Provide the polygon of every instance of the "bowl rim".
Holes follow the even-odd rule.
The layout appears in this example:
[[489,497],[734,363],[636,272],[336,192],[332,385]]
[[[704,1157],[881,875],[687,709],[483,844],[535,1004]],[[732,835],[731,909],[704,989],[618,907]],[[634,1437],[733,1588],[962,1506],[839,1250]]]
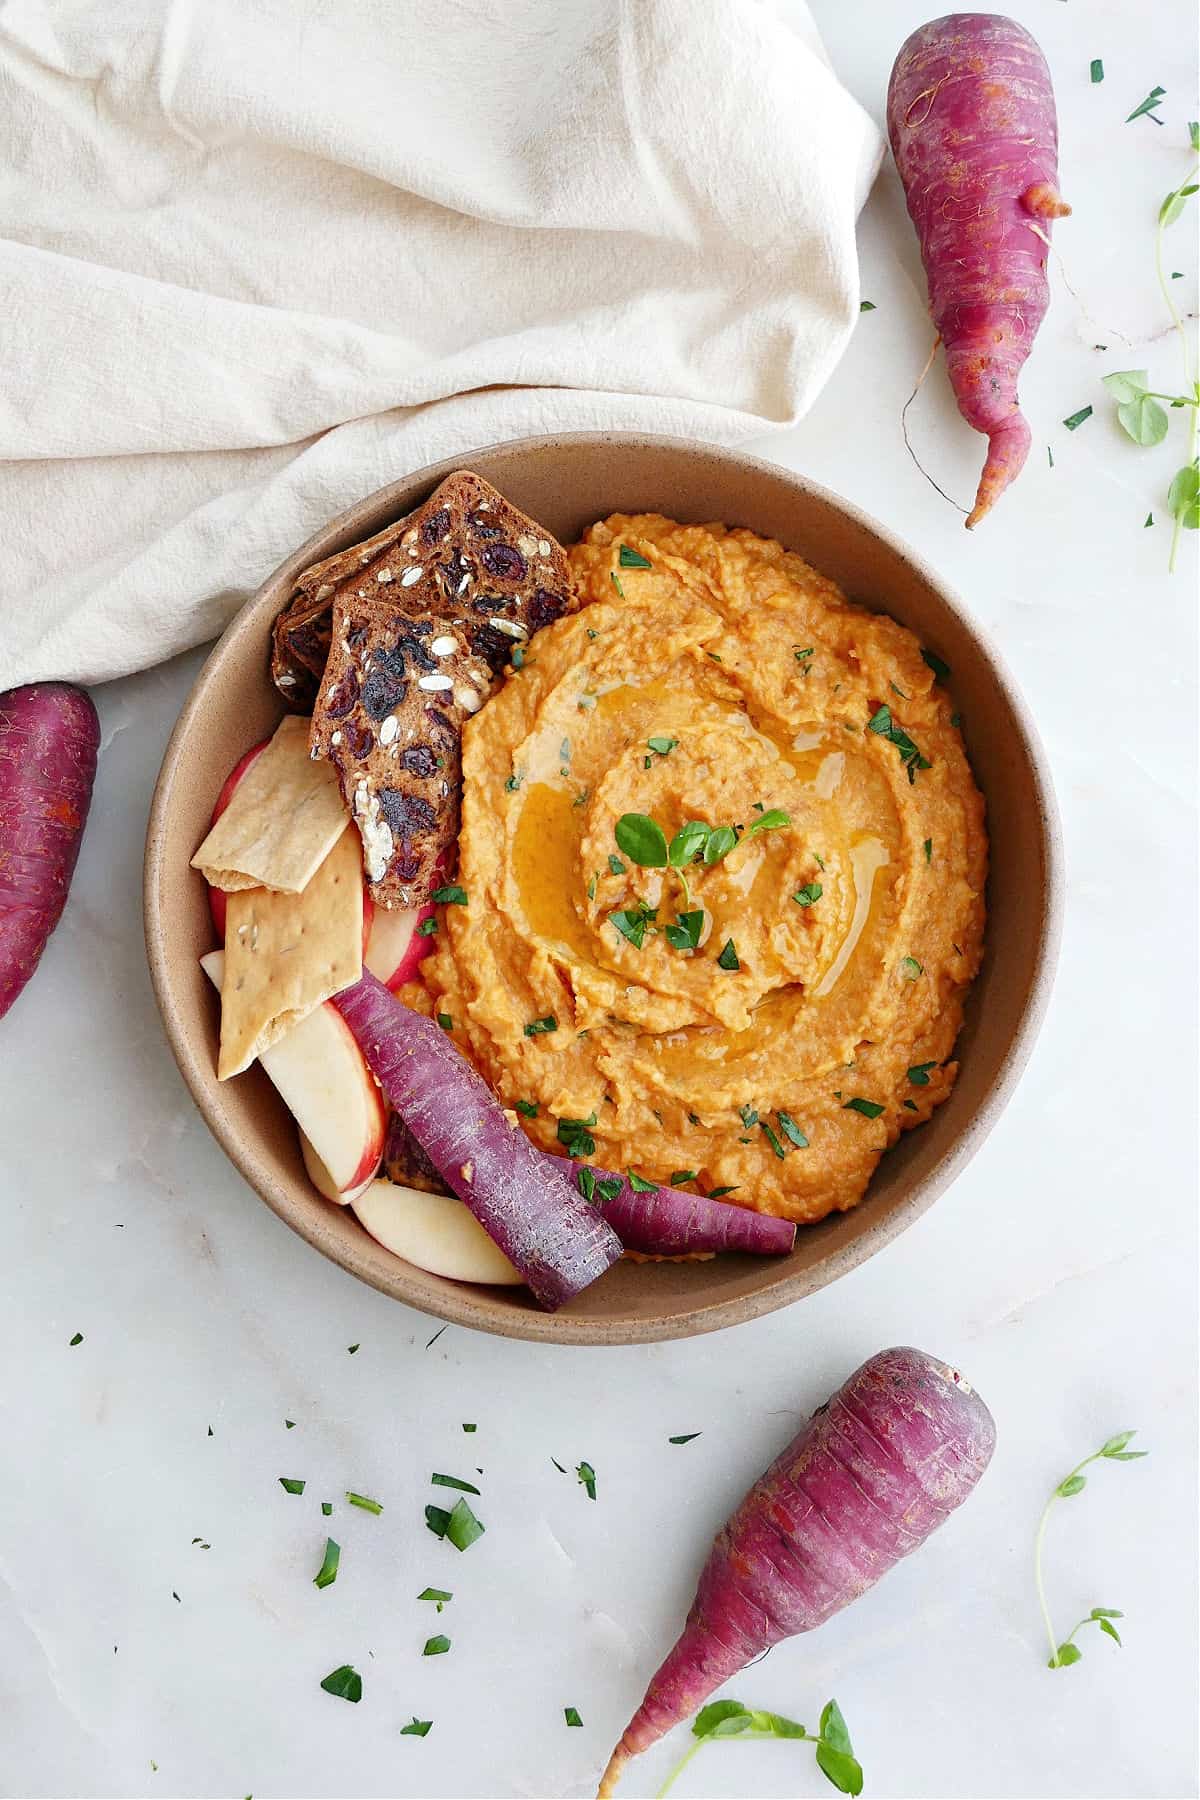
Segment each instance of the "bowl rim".
[[[637,431],[610,430],[553,433],[502,439],[424,466],[367,494],[329,519],[269,573],[221,632],[195,678],[165,748],[149,809],[143,867],[143,924],[152,984],[168,1043],[197,1111],[249,1186],[285,1224],[336,1265],[384,1294],[434,1318],[494,1335],[567,1345],[614,1346],[674,1340],[720,1330],[781,1309],[845,1276],[899,1236],[961,1175],[1001,1116],[1029,1060],[1052,993],[1062,938],[1065,895],[1063,833],[1048,757],[1029,707],[988,627],[976,618],[963,599],[908,542],[851,501],[793,469],[717,444]],[[252,1151],[207,1102],[210,1074],[172,1019],[167,943],[156,901],[164,863],[165,827],[184,744],[207,693],[213,663],[248,626],[267,589],[330,553],[329,542],[356,526],[360,513],[387,510],[391,496],[428,486],[492,453],[615,445],[712,455],[775,481],[782,478],[801,494],[833,509],[880,542],[957,615],[978,645],[1017,725],[1034,785],[1046,875],[1039,918],[1037,950],[1024,1009],[1002,1061],[965,1127],[908,1195],[870,1229],[811,1265],[760,1289],[646,1321],[512,1309],[497,1316],[494,1303],[468,1286],[435,1297],[404,1292],[409,1281],[401,1258],[394,1278],[386,1280],[353,1249],[335,1249],[258,1166]]]

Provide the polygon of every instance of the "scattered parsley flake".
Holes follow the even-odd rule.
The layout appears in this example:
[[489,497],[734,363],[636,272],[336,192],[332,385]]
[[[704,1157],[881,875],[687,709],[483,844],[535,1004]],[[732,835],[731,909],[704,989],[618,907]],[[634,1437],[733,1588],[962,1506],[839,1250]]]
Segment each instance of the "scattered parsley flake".
[[884,1105],[860,1097],[856,1097],[844,1102],[843,1110],[853,1110],[870,1120],[877,1119],[885,1110]]
[[929,1085],[929,1071],[938,1066],[936,1059],[909,1067],[907,1071],[907,1078],[912,1085],[923,1086]]
[[909,735],[894,720],[890,709],[886,704],[882,704],[868,722],[867,730],[883,737],[898,749],[910,783],[915,783],[916,772],[932,767],[931,762],[925,758]]
[[333,1584],[337,1576],[340,1558],[340,1546],[331,1538],[327,1538],[322,1566],[314,1578],[314,1585],[319,1589],[323,1589]]
[[556,1133],[558,1142],[566,1148],[568,1155],[573,1158],[581,1158],[593,1155],[596,1147],[589,1128],[599,1123],[594,1109],[586,1119],[563,1118],[557,1121]]
[[485,1528],[472,1511],[465,1499],[460,1498],[450,1513],[444,1536],[462,1553],[484,1534]]
[[951,677],[951,667],[941,658],[933,652],[922,646],[921,653],[922,659],[934,674],[937,680],[946,681]]
[[69,1341],[69,1347],[76,1347],[84,1341],[83,1334],[76,1332]]
[[661,735],[656,735],[646,739],[648,748],[659,756],[666,757],[679,743],[678,738]]
[[447,1636],[440,1634],[426,1640],[421,1654],[426,1657],[444,1654],[450,1651],[451,1641]]
[[477,1424],[473,1422],[464,1422],[461,1428],[465,1434],[474,1434],[477,1430]]
[[444,1605],[452,1601],[453,1595],[451,1591],[427,1587],[417,1597],[420,1602],[433,1602],[438,1612],[442,1611]]
[[910,955],[905,955],[900,960],[899,967],[904,979],[909,982],[915,982],[924,971],[923,966],[918,959]]
[[610,578],[615,589],[623,601],[625,597],[623,588],[617,572],[614,570],[610,572]]
[[1092,60],[1090,64],[1090,79],[1092,86],[1102,83],[1104,79],[1104,65],[1102,59],[1097,58]]
[[657,1191],[657,1184],[645,1179],[630,1169],[627,1173],[627,1178],[632,1191],[637,1192],[652,1192]]
[[290,1478],[279,1478],[280,1486],[288,1493],[294,1495],[302,1495],[305,1490],[306,1483],[304,1479]]
[[383,1505],[370,1497],[347,1491],[345,1497],[348,1503],[362,1510],[366,1510],[374,1515],[382,1514]]
[[583,1721],[577,1709],[573,1706],[566,1706],[564,1709],[565,1722],[568,1727],[582,1727]]
[[708,1198],[717,1199],[736,1191],[739,1184],[725,1186],[718,1186],[710,1191]]
[[786,1153],[778,1136],[769,1123],[764,1119],[760,1118],[758,1122],[761,1129],[767,1138],[776,1157],[780,1160],[784,1160]]
[[361,1676],[349,1665],[343,1665],[333,1671],[320,1682],[320,1687],[335,1697],[339,1697],[352,1703],[358,1703],[362,1697],[363,1688]]
[[1092,405],[1088,404],[1062,421],[1063,425],[1070,431],[1074,431],[1089,418],[1094,414]]
[[822,884],[811,881],[791,896],[793,902],[802,908],[806,908],[815,903],[823,894]]
[[525,1024],[524,1029],[524,1035],[529,1038],[554,1032],[558,1029],[558,1022],[555,1014],[548,1014]]
[[284,1422],[286,1429],[290,1430],[295,1428],[295,1421],[289,1419],[285,1419]]
[[931,864],[932,858],[932,848],[933,840],[930,838],[925,838],[923,845],[923,850],[925,861],[927,866]]
[[619,551],[618,561],[621,568],[648,569],[652,567],[650,561],[629,546],[622,544]]
[[1165,122],[1157,116],[1156,110],[1165,94],[1166,90],[1160,86],[1155,86],[1141,103],[1126,118],[1125,123],[1131,122],[1143,115],[1150,117],[1154,123],[1161,125]]
[[360,1343],[356,1343],[347,1347],[347,1353],[351,1355],[356,1354],[360,1347]]
[[809,1141],[790,1114],[780,1109],[776,1116],[785,1135],[796,1148],[809,1148]]
[[596,1497],[596,1479],[595,1472],[589,1462],[581,1461],[576,1468],[577,1479],[584,1488],[590,1500],[595,1501]]
[[517,1100],[515,1104],[515,1110],[523,1116],[532,1119],[537,1118],[539,1109],[538,1103],[525,1100]]
[[696,1180],[698,1171],[683,1169],[672,1171],[669,1177],[668,1185],[674,1188],[679,1187]]
[[450,1476],[440,1473],[432,1473],[431,1478],[431,1484],[445,1487],[479,1497],[481,1491],[473,1484],[459,1478]]
[[668,1442],[673,1445],[683,1445],[691,1442],[698,1438],[702,1433],[698,1431],[690,1433],[674,1435],[669,1437]]
[[409,1724],[400,1729],[400,1735],[415,1735],[423,1738],[427,1736],[433,1724],[433,1720],[420,1720],[414,1716]]
[[436,904],[459,905],[468,906],[468,896],[466,890],[460,885],[454,884],[437,888],[431,895],[431,901]]
[[860,301],[860,313],[876,310],[876,304],[867,300]]
[[331,1516],[333,1509],[332,1503],[328,1502],[321,1502],[321,1512],[323,1516]]
[[439,1026],[448,1033],[452,1032],[454,1028],[454,1021],[451,1015],[447,1013],[439,1011],[436,1015],[436,1019]]
[[524,772],[518,771],[510,775],[505,782],[505,791],[514,792],[520,788],[524,779]]
[[424,938],[436,935],[438,928],[437,918],[431,915],[420,922],[417,928],[418,935]]

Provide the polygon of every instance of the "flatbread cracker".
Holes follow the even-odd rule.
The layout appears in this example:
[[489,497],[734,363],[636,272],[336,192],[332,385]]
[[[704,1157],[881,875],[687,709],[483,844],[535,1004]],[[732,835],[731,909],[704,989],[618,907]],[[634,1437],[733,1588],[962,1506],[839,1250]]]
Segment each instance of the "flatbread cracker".
[[349,816],[335,774],[328,764],[309,758],[309,720],[293,716],[283,718],[271,742],[241,778],[227,806],[191,860],[191,866],[199,870],[212,885],[233,893],[259,887],[292,895],[303,891],[340,837]]
[[361,847],[356,830],[343,819],[341,835],[301,893],[275,893],[261,887],[230,893],[227,908],[218,1080],[226,1080],[246,1069],[266,1049],[333,994],[356,982],[362,974],[363,898]]

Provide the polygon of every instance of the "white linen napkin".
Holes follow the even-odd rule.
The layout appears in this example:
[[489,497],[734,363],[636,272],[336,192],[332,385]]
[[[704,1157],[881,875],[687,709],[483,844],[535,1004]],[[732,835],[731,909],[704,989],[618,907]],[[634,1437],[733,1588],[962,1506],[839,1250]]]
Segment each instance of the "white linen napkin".
[[339,508],[425,463],[524,433],[622,426],[728,442],[802,416],[837,362],[859,310],[854,223],[880,161],[879,131],[833,76],[803,0],[5,0],[0,7],[0,689],[44,676],[96,681],[145,666],[216,634],[277,562]]

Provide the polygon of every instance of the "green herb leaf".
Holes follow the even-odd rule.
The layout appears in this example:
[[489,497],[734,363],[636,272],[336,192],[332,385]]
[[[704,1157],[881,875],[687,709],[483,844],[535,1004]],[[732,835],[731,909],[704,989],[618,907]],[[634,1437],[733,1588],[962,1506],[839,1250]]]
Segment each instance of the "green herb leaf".
[[796,892],[791,896],[792,900],[803,909],[815,903],[823,895],[823,886],[817,882],[810,882]]
[[680,1187],[695,1180],[698,1171],[682,1169],[671,1172],[668,1185],[674,1188]]
[[1153,118],[1155,123],[1162,124],[1162,120],[1155,117],[1155,111],[1165,94],[1166,90],[1160,86],[1155,86],[1146,97],[1127,117],[1125,122],[1129,123],[1141,116],[1148,115]]
[[895,723],[890,708],[883,703],[869,721],[867,729],[871,732],[884,737],[899,750],[902,762],[907,771],[910,784],[915,783],[915,776],[918,771],[932,766],[929,760],[925,758],[909,735]]
[[625,598],[624,590],[616,571],[610,571],[610,577],[611,581],[618,595],[624,600]]
[[700,821],[689,821],[675,835],[671,841],[668,852],[669,867],[681,868],[690,863],[694,856],[703,850],[710,836],[710,826]]
[[868,312],[876,309],[875,303],[865,300],[860,302],[860,313]]
[[583,1198],[590,1203],[594,1200],[597,1187],[597,1178],[594,1170],[585,1166],[579,1169],[576,1176],[578,1188]]
[[1168,491],[1167,504],[1173,518],[1177,520],[1184,529],[1194,530],[1200,527],[1200,463],[1192,463],[1179,469],[1172,480]]
[[1098,1621],[1104,1619],[1123,1618],[1124,1614],[1121,1610],[1098,1607],[1093,1607],[1089,1615],[1090,1619]]
[[648,748],[660,756],[666,756],[678,745],[679,739],[668,736],[656,735],[646,739]]
[[[723,1700],[708,1704],[699,1712],[691,1728],[697,1738],[705,1738],[717,1735],[735,1735],[751,1726],[750,1712],[743,1704],[733,1700]],[[739,1720],[744,1721],[739,1725],[732,1723]]]
[[706,865],[711,866],[723,859],[734,849],[738,841],[737,834],[731,825],[715,827],[709,834],[704,847],[703,859]]
[[929,1071],[938,1066],[934,1060],[921,1063],[908,1068],[907,1073],[907,1078],[911,1084],[923,1087],[929,1085]]
[[347,1492],[345,1497],[348,1503],[362,1510],[366,1510],[374,1515],[382,1514],[383,1505],[372,1498],[351,1492]]
[[432,902],[436,904],[450,904],[466,906],[468,902],[468,896],[466,890],[460,885],[455,884],[437,888],[430,897]]
[[[570,1157],[579,1158],[594,1155],[596,1146],[588,1128],[597,1125],[597,1116],[595,1110],[585,1119],[559,1119],[556,1130],[558,1141],[565,1146]],[[468,1489],[475,1492],[479,1490]]]
[[[802,648],[794,646],[793,651],[795,659],[802,664],[813,657],[815,648],[811,646]],[[810,671],[806,669],[802,672],[807,675]]]
[[415,1735],[423,1738],[427,1736],[432,1726],[433,1720],[420,1720],[414,1716],[410,1723],[400,1729],[400,1735]]
[[306,1484],[305,1479],[289,1478],[279,1478],[280,1484],[287,1493],[294,1495],[300,1495],[304,1493]]
[[705,917],[704,909],[676,913],[677,923],[664,928],[664,934],[669,944],[676,950],[693,950],[697,948]]
[[449,1515],[445,1536],[460,1552],[464,1551],[480,1537],[484,1534],[485,1527],[475,1516],[465,1499],[459,1499]]
[[431,1478],[431,1484],[448,1488],[462,1492],[479,1496],[480,1492],[477,1486],[467,1481],[440,1473],[432,1473]]
[[1073,1497],[1080,1493],[1087,1486],[1086,1477],[1079,1474],[1074,1474],[1062,1481],[1056,1490],[1057,1495],[1061,1498]]
[[443,1538],[446,1534],[450,1518],[450,1512],[446,1509],[431,1504],[427,1504],[424,1509],[425,1518],[427,1527],[439,1538]]
[[1156,400],[1145,394],[1120,405],[1117,410],[1118,420],[1128,436],[1141,446],[1150,447],[1160,442],[1167,434],[1169,422],[1165,411]]
[[1101,1448],[1100,1455],[1106,1457],[1113,1457],[1119,1452],[1125,1450],[1132,1439],[1136,1434],[1136,1429],[1131,1429],[1119,1433],[1109,1438]]
[[1144,524],[1144,528],[1151,528],[1154,523],[1153,514],[1152,512],[1148,514]]
[[440,1613],[444,1605],[454,1599],[451,1591],[427,1587],[417,1597],[419,1601],[435,1603],[438,1612]]
[[1119,1646],[1123,1647],[1119,1633],[1107,1616],[1101,1616],[1097,1621],[1102,1632],[1112,1638]]
[[836,1700],[831,1699],[820,1714],[819,1735],[829,1746],[848,1755],[852,1754],[853,1749],[847,1726]]
[[1200,121],[1190,121],[1188,126],[1190,147],[1194,150],[1200,150]]
[[321,1512],[323,1516],[331,1516],[333,1509],[332,1503],[326,1502],[321,1502]]
[[619,1176],[609,1176],[596,1181],[596,1193],[601,1201],[607,1203],[616,1199],[621,1192],[624,1184]]
[[1112,395],[1117,402],[1123,403],[1135,400],[1146,392],[1148,385],[1148,373],[1145,369],[1114,372],[1102,378],[1102,384]]
[[1054,1657],[1048,1661],[1047,1666],[1052,1668],[1069,1666],[1082,1660],[1082,1652],[1074,1643],[1067,1641],[1059,1646]]
[[951,674],[950,666],[941,658],[923,646],[921,652],[922,659],[934,674],[936,679],[944,682],[950,678]]
[[749,1129],[758,1123],[759,1113],[748,1103],[739,1107],[738,1112],[743,1124]]
[[436,935],[438,928],[438,920],[432,915],[422,920],[416,929],[419,936],[425,938]]
[[77,1332],[69,1339],[69,1347],[76,1347],[84,1341],[83,1334]]
[[778,1136],[767,1121],[761,1118],[758,1122],[760,1127],[770,1144],[774,1154],[780,1160],[784,1160],[786,1153]]
[[919,960],[910,955],[906,955],[900,959],[899,968],[904,979],[909,982],[915,982],[923,973],[923,966]]
[[790,813],[777,808],[766,811],[749,826],[747,836],[753,837],[760,832],[779,829],[791,825],[792,821]]
[[699,1437],[703,1433],[699,1432],[692,1432],[694,1433],[682,1434],[670,1436],[668,1440],[671,1445],[683,1445],[689,1443]]
[[803,1132],[789,1113],[779,1109],[777,1116],[782,1130],[789,1140],[798,1148],[809,1148],[809,1141]]
[[626,1175],[633,1192],[650,1192],[657,1191],[657,1184],[642,1177],[630,1169]]
[[662,827],[645,814],[626,813],[619,818],[615,827],[615,836],[619,848],[639,867],[667,867],[667,843]]
[[587,1461],[582,1461],[577,1465],[576,1472],[578,1481],[583,1485],[588,1496],[593,1502],[596,1498],[596,1480],[595,1471]]
[[618,560],[620,568],[648,569],[652,567],[650,561],[629,546],[622,544],[619,550]]
[[507,778],[504,784],[505,791],[510,792],[514,792],[518,790],[522,783],[524,776],[522,772],[515,772]]
[[619,858],[610,853],[607,859],[609,871],[612,875],[617,876],[624,875],[627,871],[627,865]]
[[353,1703],[361,1701],[363,1689],[361,1676],[349,1665],[343,1665],[333,1671],[320,1682],[320,1687],[332,1695]]
[[816,1759],[819,1767],[837,1791],[853,1796],[861,1795],[863,1786],[863,1773],[856,1759],[848,1753],[832,1748],[822,1741],[816,1746]]
[[427,1639],[422,1650],[422,1655],[426,1657],[447,1654],[451,1646],[451,1641],[447,1636],[440,1634]]
[[647,926],[657,918],[657,909],[641,903],[633,907],[618,909],[609,914],[609,922],[636,948],[642,949]]
[[447,1013],[439,1011],[436,1016],[437,1022],[440,1027],[448,1033],[453,1031],[454,1023],[452,1016]]
[[1104,65],[1102,59],[1092,59],[1090,66],[1090,76],[1091,84],[1096,85],[1104,81]]
[[340,1560],[340,1546],[331,1538],[327,1538],[323,1561],[318,1573],[314,1578],[314,1585],[319,1589],[323,1589],[333,1584],[336,1579]]
[[532,1119],[538,1116],[538,1103],[525,1100],[516,1100],[514,1109],[523,1116]]
[[1089,418],[1093,415],[1093,407],[1089,404],[1062,421],[1065,427],[1070,431],[1074,431]]
[[555,1014],[549,1014],[542,1017],[526,1023],[523,1029],[525,1037],[532,1037],[555,1032],[558,1028],[558,1022]]
[[583,1721],[577,1709],[573,1706],[565,1706],[564,1713],[565,1722],[568,1727],[582,1727]]
[[843,1110],[854,1110],[866,1118],[872,1120],[880,1116],[885,1110],[885,1105],[862,1098],[856,1097],[844,1103]]
[[717,957],[718,966],[724,970],[734,972],[740,970],[741,966],[733,939],[729,937]]

